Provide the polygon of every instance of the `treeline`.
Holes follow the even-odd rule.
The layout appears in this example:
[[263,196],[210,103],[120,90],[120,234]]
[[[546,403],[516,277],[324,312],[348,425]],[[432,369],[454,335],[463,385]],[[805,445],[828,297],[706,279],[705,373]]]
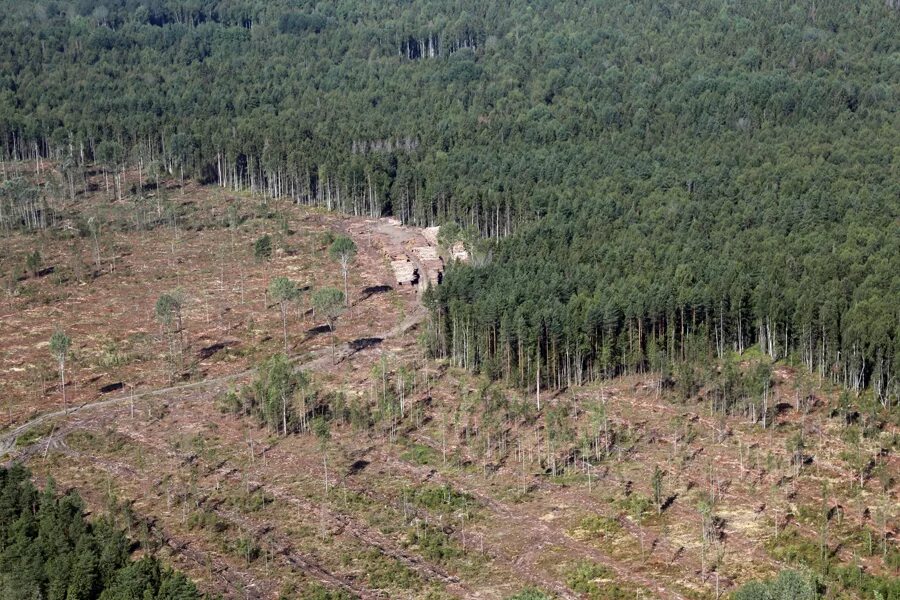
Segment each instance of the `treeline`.
[[8,469],[0,469],[0,597],[12,599],[29,599],[38,598],[76,600],[100,599],[105,600],[199,600],[203,597],[185,576],[161,565],[157,559],[147,556],[135,561],[130,558],[132,544],[110,519],[85,520],[83,501],[73,491],[60,496],[51,481],[41,492],[32,485],[29,472],[23,466],[16,465]]
[[[438,300],[442,329],[435,349],[472,368],[549,387],[607,374],[653,368],[660,355],[670,362],[683,357],[690,338],[720,354],[757,345],[773,357],[795,355],[810,368],[858,390],[870,386],[885,405],[896,397],[900,187],[897,171],[900,9],[884,0],[730,3],[709,1],[680,5],[646,1],[601,5],[594,2],[333,2],[176,0],[103,2],[22,1],[0,15],[0,157],[49,161],[62,179],[40,194],[74,197],[84,189],[86,168],[101,168],[113,197],[133,192],[121,186],[123,170],[136,169],[142,182],[133,193],[151,192],[159,177],[184,177],[360,215],[392,215],[417,226],[456,222],[497,243],[490,266],[451,271]],[[9,188],[10,219],[31,228],[51,201]]]
[[[683,362],[701,362],[754,348],[775,360],[786,359],[858,392],[868,387],[885,407],[897,405],[900,350],[898,327],[900,248],[896,202],[863,208],[866,190],[850,190],[850,182],[834,182],[846,191],[835,197],[809,189],[822,184],[787,166],[771,168],[784,173],[782,191],[735,183],[725,198],[708,189],[665,189],[665,176],[651,176],[633,193],[610,190],[602,207],[573,200],[538,222],[525,226],[495,249],[492,261],[478,268],[460,265],[450,268],[430,299],[434,313],[433,352],[451,357],[456,364],[522,385],[555,389],[613,375],[651,371],[669,374]],[[884,173],[878,187],[900,192]],[[786,214],[777,207],[791,206]]]

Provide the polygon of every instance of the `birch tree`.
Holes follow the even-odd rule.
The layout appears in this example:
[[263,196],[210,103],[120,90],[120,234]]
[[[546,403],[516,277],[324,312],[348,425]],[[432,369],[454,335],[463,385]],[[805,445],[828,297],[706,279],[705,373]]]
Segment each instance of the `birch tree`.
[[349,273],[349,267],[354,260],[357,253],[357,248],[352,239],[346,236],[339,236],[331,245],[329,251],[330,256],[340,264],[344,283],[344,299],[346,308],[350,306],[349,295],[348,279]]
[[342,313],[344,309],[344,294],[339,290],[332,287],[327,287],[317,290],[312,297],[312,303],[316,314],[320,314],[325,317],[330,332],[332,352],[332,364],[335,364],[335,337],[334,333],[336,320]]
[[55,330],[50,339],[50,351],[56,360],[58,365],[60,380],[60,387],[64,406],[64,410],[67,414],[66,380],[65,379],[65,367],[71,344],[71,338],[60,329]]
[[288,351],[288,341],[286,321],[288,303],[297,299],[299,292],[296,284],[292,281],[285,277],[277,277],[271,280],[268,291],[271,298],[279,305],[282,319],[283,328],[284,350],[286,354]]

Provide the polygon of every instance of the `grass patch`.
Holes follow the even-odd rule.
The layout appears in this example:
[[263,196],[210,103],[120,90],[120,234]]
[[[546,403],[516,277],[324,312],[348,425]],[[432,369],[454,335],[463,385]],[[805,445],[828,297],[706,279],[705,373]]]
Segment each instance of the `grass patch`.
[[620,584],[615,581],[615,574],[609,569],[601,565],[585,561],[577,564],[568,574],[566,578],[566,585],[573,591],[591,600],[633,600],[638,592],[630,586]]
[[632,493],[617,501],[616,505],[632,517],[638,524],[643,523],[652,517],[656,517],[656,511],[653,503],[649,498],[638,493]]
[[128,443],[128,437],[108,429],[104,431],[97,433],[85,430],[76,430],[67,435],[66,442],[71,448],[84,452],[105,453],[117,453],[124,449]]
[[226,504],[238,510],[243,513],[255,512],[263,509],[273,502],[274,498],[262,490],[257,490],[249,493],[243,492],[235,496],[230,496],[226,498]]
[[473,509],[478,505],[470,494],[456,491],[450,486],[446,484],[441,486],[433,486],[427,485],[414,488],[408,492],[407,499],[412,503],[418,506],[435,512],[448,513],[460,512],[470,518]]
[[820,544],[803,536],[795,529],[791,528],[784,531],[777,537],[769,540],[765,546],[768,553],[778,560],[804,567],[819,575],[824,585],[832,592],[842,590],[854,596],[869,598],[900,598],[900,578],[879,576],[868,573],[859,566],[842,564],[831,557],[828,548],[822,548]]
[[250,535],[242,535],[234,539],[226,541],[225,545],[225,549],[228,553],[245,560],[247,565],[249,565],[260,557],[262,553],[262,549]]
[[439,463],[437,452],[430,447],[425,445],[414,443],[405,451],[401,454],[400,458],[405,461],[420,465],[428,465],[433,466]]
[[[322,585],[317,583],[312,583],[299,597],[303,600],[352,600],[354,596],[343,590],[335,590],[329,589]],[[285,594],[283,593],[280,598],[283,599],[297,597],[292,593]]]
[[552,600],[552,597],[543,591],[536,588],[526,588],[518,593],[507,598],[507,600]]
[[216,513],[206,510],[193,511],[189,517],[187,522],[189,529],[202,529],[217,534],[225,533],[230,527],[230,523],[219,517]]
[[464,553],[451,539],[444,531],[432,526],[419,526],[421,527],[408,529],[407,538],[404,545],[411,550],[421,553],[427,560],[443,564],[462,557]]
[[417,590],[421,588],[423,582],[419,575],[395,559],[388,557],[377,550],[371,548],[356,556],[345,555],[342,561],[345,566],[354,566],[364,573],[368,586],[374,589]]
[[32,427],[16,439],[16,448],[23,448],[31,445],[52,432],[56,424],[52,422],[44,422]]
[[616,537],[621,533],[622,529],[621,525],[614,519],[600,515],[590,515],[582,518],[577,527],[571,533],[577,539],[585,540],[588,539],[612,539]]

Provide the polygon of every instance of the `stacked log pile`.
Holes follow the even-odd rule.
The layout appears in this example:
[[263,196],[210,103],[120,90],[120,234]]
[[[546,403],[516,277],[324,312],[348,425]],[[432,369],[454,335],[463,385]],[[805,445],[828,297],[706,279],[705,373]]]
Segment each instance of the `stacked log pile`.
[[396,256],[391,257],[391,266],[394,272],[398,285],[414,285],[418,283],[420,279],[418,270],[405,254],[401,254]]

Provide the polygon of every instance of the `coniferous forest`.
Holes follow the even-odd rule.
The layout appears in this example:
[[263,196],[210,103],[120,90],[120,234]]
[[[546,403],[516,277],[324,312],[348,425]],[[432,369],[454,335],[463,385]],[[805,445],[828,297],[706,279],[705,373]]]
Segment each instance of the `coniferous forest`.
[[174,176],[362,215],[391,216],[416,225],[457,224],[476,260],[450,269],[432,296],[432,351],[470,369],[525,386],[555,388],[622,373],[674,370],[686,362],[752,350],[792,361],[889,406],[897,404],[900,351],[900,7],[895,0],[759,2],[548,2],[404,1],[400,2],[215,0],[24,0],[0,10],[0,152],[4,160],[54,160],[61,175],[56,185],[30,191],[9,186],[2,205],[3,227],[41,228],[53,215],[53,193],[75,196],[82,191],[88,166],[101,168],[120,194],[119,173],[137,167],[147,187]]
[[41,492],[32,485],[29,471],[16,464],[11,469],[0,468],[0,590],[5,598],[22,600],[37,598],[84,600],[98,598],[102,600],[199,600],[203,597],[185,576],[162,566],[158,560],[149,556],[136,560],[130,558],[132,544],[110,518],[92,523],[86,520],[83,501],[73,492],[58,496],[54,483],[50,482]]

